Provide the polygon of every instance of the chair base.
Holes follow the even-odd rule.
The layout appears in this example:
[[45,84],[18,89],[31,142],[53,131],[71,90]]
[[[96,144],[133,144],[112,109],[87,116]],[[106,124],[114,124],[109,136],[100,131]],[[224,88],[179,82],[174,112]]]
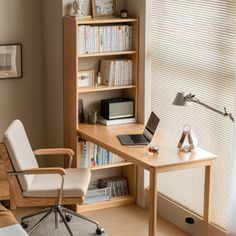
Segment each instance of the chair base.
[[[103,234],[104,233],[104,229],[99,226],[99,223],[90,219],[71,210],[60,205],[55,205],[55,206],[48,208],[45,209],[39,212],[22,217],[21,222],[21,224],[24,229],[28,228],[28,224],[27,221],[28,219],[37,215],[45,213],[39,221],[34,224],[32,228],[28,231],[26,232],[30,233],[42,223],[43,223],[50,214],[53,213],[55,214],[55,228],[58,228],[59,217],[57,216],[60,216],[68,231],[71,236],[73,236],[73,234],[68,223],[71,219],[71,218],[68,214],[78,217],[82,219],[90,222],[96,225],[96,234],[99,235]],[[65,214],[65,215],[63,214],[64,212]]]

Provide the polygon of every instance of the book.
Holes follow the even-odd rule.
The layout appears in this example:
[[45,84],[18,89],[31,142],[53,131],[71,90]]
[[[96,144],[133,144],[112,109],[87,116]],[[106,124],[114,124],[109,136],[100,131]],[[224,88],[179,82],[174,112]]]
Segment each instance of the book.
[[131,123],[135,123],[136,121],[136,119],[132,117],[133,118],[127,118],[117,119],[111,120],[107,120],[102,117],[99,117],[98,120],[98,122],[107,126],[113,125],[126,124]]
[[121,58],[123,59],[105,59],[101,60],[100,66],[101,80],[101,84],[109,86],[115,86],[130,85],[133,83],[132,78],[132,68],[133,64],[131,59],[125,59]]
[[112,71],[111,67],[112,65],[111,60],[101,60],[101,67],[100,71],[101,75],[101,84],[104,85],[110,86],[112,85],[111,82],[111,71]]

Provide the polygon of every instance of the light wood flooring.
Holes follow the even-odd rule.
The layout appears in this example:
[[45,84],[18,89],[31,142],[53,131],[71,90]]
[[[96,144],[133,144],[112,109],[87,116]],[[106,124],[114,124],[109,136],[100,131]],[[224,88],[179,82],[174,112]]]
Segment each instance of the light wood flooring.
[[[105,229],[109,236],[144,236],[148,235],[148,211],[136,205],[128,205],[130,206],[125,206],[94,211],[83,213],[85,215],[100,222],[100,223]],[[158,236],[187,236],[188,234],[184,232],[172,224],[161,218],[158,218],[157,227]],[[39,210],[39,208],[19,208],[13,212],[19,221],[21,216],[32,213]]]

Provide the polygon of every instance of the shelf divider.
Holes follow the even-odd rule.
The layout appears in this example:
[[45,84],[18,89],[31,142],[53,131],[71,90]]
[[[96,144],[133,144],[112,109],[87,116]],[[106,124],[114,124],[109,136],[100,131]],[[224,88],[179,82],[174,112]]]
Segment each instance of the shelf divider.
[[99,85],[99,86],[83,87],[78,88],[78,93],[82,93],[97,92],[108,91],[113,90],[128,89],[132,88],[136,88],[136,85],[131,85],[117,86],[113,86]]
[[115,163],[103,165],[99,165],[91,167],[90,168],[91,171],[103,169],[112,168],[126,166],[133,165],[133,163],[129,162],[118,162],[120,163]]
[[118,51],[104,52],[94,53],[78,54],[78,58],[84,58],[95,57],[110,56],[123,55],[127,55],[136,54],[136,51],[134,50],[130,50],[132,51]]

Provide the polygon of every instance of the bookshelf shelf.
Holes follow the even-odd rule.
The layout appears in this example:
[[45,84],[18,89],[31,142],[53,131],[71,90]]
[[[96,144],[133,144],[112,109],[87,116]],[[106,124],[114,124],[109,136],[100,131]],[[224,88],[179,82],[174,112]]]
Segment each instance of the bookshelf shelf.
[[137,22],[137,18],[122,18],[114,17],[104,18],[106,17],[102,18],[103,17],[99,18],[94,18],[81,20],[77,20],[77,24],[80,25],[91,25],[95,24],[93,25],[102,24],[111,24],[124,23],[128,23]]
[[136,85],[132,85],[120,86],[108,86],[102,85],[100,86],[96,86],[88,87],[80,88],[78,89],[78,93],[82,93],[99,92],[112,90],[116,90],[136,88]]
[[122,163],[118,163],[103,165],[95,166],[90,168],[91,171],[105,169],[109,168],[113,168],[132,165],[134,164],[130,162],[120,162]]
[[111,56],[122,55],[127,55],[136,54],[136,51],[114,51],[116,52],[112,51],[114,52],[108,52],[96,53],[80,54],[77,56],[80,58],[95,57]]
[[111,200],[103,202],[94,203],[86,205],[77,205],[78,212],[84,212],[96,210],[107,208],[115,207],[132,204],[135,204],[136,200],[136,199],[134,196],[130,195],[125,195],[127,196],[117,197],[111,198]]
[[[139,80],[138,76],[139,48],[139,23],[137,18],[126,18],[124,19],[116,17],[88,19],[78,20],[73,17],[66,16],[64,19],[64,146],[73,149],[77,157],[73,161],[73,167],[82,167],[84,163],[85,151],[78,142],[80,131],[79,127],[84,125],[87,121],[88,113],[94,109],[100,111],[100,101],[104,99],[121,98],[128,98],[134,100],[134,119],[137,120],[138,108],[138,92]],[[118,176],[122,176],[126,179],[128,186],[130,195],[126,196],[112,198],[111,200],[84,205],[76,207],[78,211],[86,211],[118,206],[135,203],[136,197],[136,165],[129,162],[115,162],[115,163],[90,167],[93,181],[103,178]],[[96,75],[100,72],[102,78],[101,82],[106,85],[105,72],[105,66],[104,61],[115,61],[112,66],[113,71],[111,74],[113,79],[111,84],[117,84],[117,86],[110,86],[104,85],[85,87],[79,87],[79,72],[93,70],[94,77],[90,84],[95,84],[96,80]],[[79,122],[80,113],[84,114],[84,124]],[[90,138],[82,141],[96,142]],[[107,69],[112,64],[107,63]],[[108,146],[106,150],[112,153]],[[122,84],[133,84],[131,85],[120,85]],[[111,163],[108,161],[102,163]],[[100,53],[92,53],[96,51]],[[89,155],[85,157],[91,158]],[[116,160],[119,161],[119,156]]]

